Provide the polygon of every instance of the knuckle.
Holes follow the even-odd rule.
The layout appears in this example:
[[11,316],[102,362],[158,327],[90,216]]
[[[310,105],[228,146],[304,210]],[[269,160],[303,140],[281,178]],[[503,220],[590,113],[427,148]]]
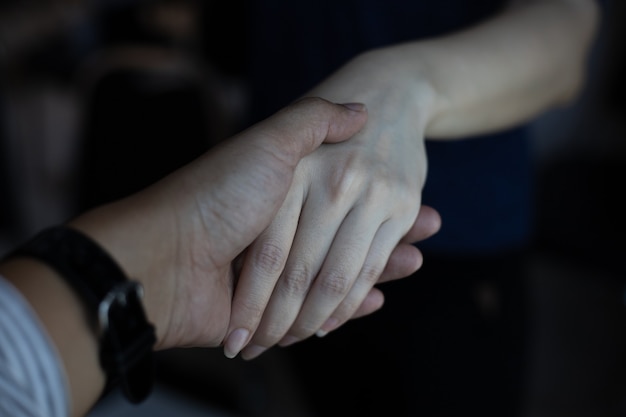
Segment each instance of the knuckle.
[[361,170],[354,166],[354,164],[349,164],[335,171],[332,176],[328,189],[329,196],[332,201],[336,201],[353,194],[359,190],[363,180],[363,174]]
[[321,138],[327,137],[330,127],[329,121],[330,111],[329,102],[319,97],[307,97],[302,100],[307,107],[306,114],[306,118],[302,121],[306,123],[301,125],[301,129],[306,132],[304,135],[310,142],[315,142]]
[[305,266],[299,266],[288,271],[284,274],[281,287],[283,292],[288,296],[302,296],[307,292],[313,279],[309,269]]
[[364,265],[361,271],[360,275],[360,279],[364,280],[365,283],[369,286],[374,285],[378,280],[381,275],[383,270],[384,269],[377,265],[371,265],[367,264],[369,265]]
[[348,292],[351,287],[351,280],[341,271],[337,270],[333,270],[325,273],[321,278],[319,283],[320,289],[325,295],[334,296],[344,296]]
[[317,114],[316,110],[320,110],[327,106],[328,102],[320,97],[312,96],[308,96],[299,99],[284,108],[282,111],[289,111],[297,113],[301,112],[306,113],[312,112],[313,114]]
[[280,245],[269,241],[263,241],[253,255],[253,263],[257,269],[261,269],[264,273],[277,275],[282,272],[286,259],[286,251],[284,251]]

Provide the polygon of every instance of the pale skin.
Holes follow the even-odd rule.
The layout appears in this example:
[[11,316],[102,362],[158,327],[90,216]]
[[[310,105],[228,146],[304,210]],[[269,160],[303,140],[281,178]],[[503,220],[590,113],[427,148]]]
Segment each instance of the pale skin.
[[[230,323],[231,307],[234,285],[233,262],[272,221],[285,198],[300,160],[324,142],[330,144],[348,139],[362,129],[367,119],[367,109],[361,104],[339,105],[317,98],[308,98],[289,106],[270,118],[225,141],[196,160],[142,191],[122,200],[88,211],[67,223],[90,236],[112,255],[129,277],[139,280],[145,289],[144,303],[148,319],[155,325],[158,339],[156,349],[179,347],[216,347],[222,344]],[[15,285],[33,307],[58,351],[69,383],[72,416],[84,416],[97,401],[105,384],[104,374],[98,363],[98,338],[88,325],[80,300],[70,287],[49,267],[31,258],[12,258],[0,263],[0,273]],[[441,225],[438,212],[425,206],[421,213],[393,254],[380,280],[403,278],[418,269],[422,262],[421,253],[410,244],[435,234]],[[355,313],[355,317],[372,313],[382,305],[381,293],[373,292]]]
[[[303,160],[296,170],[293,183],[275,219],[249,249],[235,295],[224,354],[232,358],[240,352],[244,359],[254,358],[276,344],[286,346],[317,334],[322,336],[347,321],[371,292],[393,249],[407,232],[420,211],[421,193],[428,175],[424,140],[470,140],[473,135],[497,131],[526,122],[545,111],[572,102],[581,87],[585,73],[585,62],[597,27],[598,7],[593,0],[519,0],[493,18],[466,30],[443,37],[416,41],[373,50],[355,57],[308,93],[335,101],[359,101],[367,104],[369,113],[368,125],[350,141],[333,147],[324,145]],[[262,262],[268,255],[273,262]]]

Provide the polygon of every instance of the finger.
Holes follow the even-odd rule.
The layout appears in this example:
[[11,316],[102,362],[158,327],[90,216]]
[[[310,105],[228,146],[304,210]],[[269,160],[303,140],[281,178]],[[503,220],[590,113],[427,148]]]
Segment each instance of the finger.
[[406,277],[418,271],[421,267],[423,263],[423,256],[421,251],[412,244],[428,238],[439,232],[441,225],[441,218],[438,212],[430,206],[422,205],[414,224],[391,254],[383,272],[378,282],[381,283]]
[[[355,312],[350,319],[354,319],[362,317],[373,313],[379,310],[383,307],[385,300],[384,294],[379,288],[373,287],[369,292],[359,307]],[[318,332],[317,335],[321,337],[326,334],[323,332]]]
[[[304,339],[316,333],[328,319],[351,291],[358,279],[367,280],[373,287],[386,262],[381,262],[379,266],[365,271],[364,265],[374,239],[377,234],[378,226],[385,220],[375,218],[367,211],[357,206],[346,217],[338,231],[321,269],[312,286],[297,318],[289,330],[289,335],[293,338]],[[344,311],[345,316],[337,319],[342,322],[347,320],[361,303],[362,299],[353,305],[349,315]]]
[[372,240],[372,242],[366,257],[361,264],[361,268],[354,283],[342,301],[324,322],[321,323],[317,329],[319,334],[324,334],[335,329],[350,319],[362,304],[366,297],[373,287],[379,278],[384,268],[391,253],[392,249],[400,234],[399,229],[399,222],[387,221],[380,226]]
[[[245,249],[269,224],[282,204],[291,185],[296,165],[303,156],[312,151],[324,141],[333,142],[347,139],[359,131],[367,119],[367,113],[362,105],[345,106],[334,104],[322,99],[303,99],[237,135],[233,139],[222,142],[210,153],[186,167],[186,182],[196,182],[189,189],[203,188],[203,184],[211,184],[208,198],[203,198],[202,211],[208,213],[221,213],[228,212],[228,216],[217,216],[221,221],[211,221],[212,233],[222,238],[222,245],[214,248],[213,259],[231,259]],[[206,158],[210,159],[211,169],[206,169]]]
[[[335,235],[346,215],[347,208],[340,206],[331,206],[316,200],[307,202],[304,206],[296,234],[293,241],[285,268],[276,285],[273,293],[265,309],[260,323],[249,344],[241,353],[242,358],[250,359],[258,355],[266,349],[278,343],[288,331],[297,317],[305,300],[313,282],[319,271],[330,248]],[[320,193],[309,193],[309,198],[315,198]],[[316,208],[321,207],[329,207],[323,212]]]
[[269,300],[274,290],[275,285],[283,271],[294,236],[296,232],[303,198],[300,187],[297,192],[290,192],[274,220],[266,230],[248,247],[235,290],[232,303],[230,323],[226,338],[223,343],[225,357],[234,358],[248,342],[257,329]]
[[313,151],[323,142],[333,143],[345,140],[356,134],[365,124],[367,117],[366,105],[359,103],[335,104],[323,99],[315,97],[307,97],[299,100],[279,111],[276,116],[282,119],[282,123],[278,124],[269,119],[256,126],[264,131],[265,135],[271,137],[271,142],[261,137],[262,145],[270,145],[269,149],[279,160],[287,162],[287,166],[294,167],[305,156]]
[[420,269],[423,263],[423,256],[420,250],[412,244],[404,243],[400,243],[394,248],[382,273],[378,280],[379,283],[395,280],[407,277],[416,272]]
[[441,215],[433,208],[423,204],[420,208],[418,215],[413,225],[401,241],[404,243],[414,243],[429,238],[438,232],[441,227]]

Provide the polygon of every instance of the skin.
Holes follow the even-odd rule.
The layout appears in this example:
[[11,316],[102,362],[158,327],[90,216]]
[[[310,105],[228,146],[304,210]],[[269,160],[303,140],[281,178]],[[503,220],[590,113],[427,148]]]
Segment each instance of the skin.
[[[101,245],[118,263],[129,277],[139,280],[145,289],[144,304],[148,319],[157,327],[157,349],[194,346],[216,347],[222,344],[230,322],[232,297],[235,284],[234,263],[275,217],[292,183],[292,179],[301,159],[325,142],[330,145],[350,138],[364,127],[368,113],[361,104],[339,105],[317,98],[309,98],[294,103],[270,118],[225,141],[196,160],[142,191],[122,200],[91,210],[69,221],[68,225],[82,231]],[[12,282],[34,308],[59,353],[68,381],[73,416],[84,416],[98,399],[104,386],[105,378],[98,361],[98,339],[88,325],[80,300],[62,278],[46,265],[30,258],[11,258],[0,263],[0,274]],[[406,251],[408,245],[398,245],[382,279],[395,279],[419,267],[422,255],[416,250]],[[408,239],[421,239],[436,233],[440,226],[440,219],[436,211],[426,206],[408,234]],[[364,302],[357,314],[368,314],[380,307],[376,300]]]
[[[350,141],[333,146],[324,145],[303,160],[296,170],[293,183],[275,219],[248,250],[233,303],[233,313],[225,346],[227,356],[241,355],[244,359],[254,358],[276,343],[285,346],[315,334],[324,335],[347,321],[371,292],[393,249],[402,240],[418,215],[428,167],[424,140],[471,140],[471,136],[509,128],[528,121],[546,111],[570,103],[580,90],[585,74],[585,61],[596,30],[598,15],[597,5],[591,0],[529,0],[515,2],[498,15],[474,27],[442,37],[403,43],[366,52],[354,58],[308,93],[338,102],[357,101],[368,104],[369,124]],[[262,260],[269,249],[276,257],[270,269]]]

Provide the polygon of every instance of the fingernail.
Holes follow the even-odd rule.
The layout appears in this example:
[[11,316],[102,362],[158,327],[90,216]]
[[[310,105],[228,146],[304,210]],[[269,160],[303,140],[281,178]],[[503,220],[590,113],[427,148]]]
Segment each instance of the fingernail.
[[365,104],[361,103],[341,103],[341,105],[353,111],[361,112],[365,110]]
[[267,350],[267,349],[268,348],[257,345],[248,345],[241,353],[241,357],[245,360],[249,360],[253,359],[257,357]]
[[278,344],[278,345],[282,347],[286,347],[290,345],[294,344],[300,341],[300,339],[294,336],[289,335],[285,335],[287,336],[284,336]]
[[318,337],[322,337],[326,336],[329,332],[335,329],[339,323],[339,322],[336,318],[332,317],[326,321],[320,329],[316,332],[316,336]]
[[248,341],[250,333],[247,329],[240,328],[233,331],[228,337],[224,345],[224,352],[225,356],[232,359],[240,352]]

